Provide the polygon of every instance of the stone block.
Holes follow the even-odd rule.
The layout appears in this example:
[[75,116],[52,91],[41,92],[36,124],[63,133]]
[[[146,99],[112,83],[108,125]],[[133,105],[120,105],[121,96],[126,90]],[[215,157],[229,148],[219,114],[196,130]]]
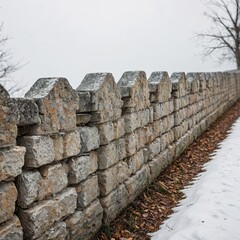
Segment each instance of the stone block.
[[141,111],[138,112],[138,117],[140,122],[140,126],[142,127],[148,125],[148,124],[150,121],[150,109],[148,108],[146,109],[145,109]]
[[139,170],[144,163],[145,160],[142,148],[141,150],[140,150],[136,153],[135,154],[128,158],[127,159],[128,166],[131,173],[132,174],[133,174]]
[[91,119],[91,115],[89,114],[76,114],[76,125],[79,126],[83,126],[88,123]]
[[128,133],[134,132],[135,130],[141,126],[141,122],[140,121],[138,112],[134,112],[134,113],[127,114],[122,117],[124,117],[125,125],[125,132]]
[[184,121],[178,126],[174,127],[173,131],[174,133],[174,140],[176,141],[180,138],[188,131],[189,123],[189,122],[185,120],[186,121]]
[[16,105],[17,123],[18,126],[23,126],[36,124],[40,124],[40,119],[38,107],[36,103],[31,99],[18,98],[14,98],[10,100]]
[[161,151],[162,151],[172,143],[173,143],[174,139],[174,132],[172,131],[170,131],[164,134],[160,137],[160,145]]
[[55,160],[54,150],[54,146],[53,141],[50,137],[46,136],[25,136],[20,138],[19,139],[18,144],[25,147],[26,148],[25,161],[25,166],[28,167],[36,168],[46,164],[50,163]]
[[154,158],[154,157],[160,153],[161,148],[160,144],[161,144],[160,138],[156,138],[150,145],[149,143],[148,150],[149,154],[148,159],[150,160]]
[[18,191],[18,205],[22,208],[26,208],[30,205],[35,201],[37,200],[39,192],[40,192],[42,178],[40,174],[37,170],[31,170],[33,171],[26,170],[17,178],[16,183]]
[[104,224],[108,224],[113,221],[116,217],[127,205],[130,202],[128,198],[129,195],[127,190],[124,184],[121,184],[115,189],[105,197],[101,198],[100,201],[104,211],[104,216],[103,220]]
[[2,223],[11,218],[12,218],[15,210],[15,203],[17,199],[17,190],[14,184],[15,183],[10,182],[8,183],[3,182],[1,183],[0,184],[0,223]]
[[4,87],[0,84],[0,148],[7,147],[15,145],[16,141],[17,133],[17,124],[16,126],[17,120],[17,115],[15,111],[16,107],[15,104],[10,101],[10,97],[8,93]]
[[78,92],[79,102],[79,104],[77,112],[85,112],[96,111],[96,105],[95,107],[93,103],[92,105],[92,100],[91,93],[86,91],[87,92]]
[[144,165],[139,171],[125,182],[125,185],[129,194],[128,201],[131,202],[144,190],[149,183],[150,175],[150,170],[148,165]]
[[31,129],[32,134],[40,134],[51,133],[75,129],[76,125],[76,110],[78,109],[79,101],[78,96],[75,90],[73,90],[66,78],[42,78],[37,81],[25,95],[26,98],[30,98],[34,100],[38,106],[39,111],[39,115],[41,119],[41,124],[32,126]]
[[91,95],[91,104],[94,109],[89,111],[96,111],[96,114],[93,112],[91,122],[105,122],[112,121],[118,119],[121,115],[121,109],[122,105],[121,94],[120,90],[117,86],[113,77],[111,73],[90,73],[92,74],[87,74],[77,89],[77,91],[81,93],[85,92],[89,92]]
[[154,157],[152,161],[149,162],[149,166],[151,174],[151,181],[152,181],[158,177],[159,175],[167,166],[173,160],[174,152],[174,147],[170,146],[170,147],[166,149],[161,153],[157,156]]
[[102,146],[97,150],[98,154],[98,165],[99,169],[104,169],[108,168],[118,162],[118,154],[116,145],[115,141],[112,142],[107,145],[103,146]]
[[113,121],[114,127],[114,139],[118,139],[124,136],[125,134],[125,121],[123,117],[120,118],[114,122]]
[[45,166],[40,169],[40,173],[42,177],[42,179],[40,189],[38,196],[38,200],[41,200],[54,194],[58,193],[67,187],[68,183],[68,178],[64,168],[62,165],[63,164],[54,164],[56,165],[51,165]]
[[123,108],[134,108],[136,112],[150,106],[149,95],[148,81],[147,81],[145,72],[141,71],[136,71],[134,72],[125,72],[122,76],[118,83],[117,83],[121,90],[122,94],[122,96],[127,97],[125,102]]
[[168,101],[171,97],[172,85],[167,72],[153,72],[150,77],[149,80],[149,89],[152,94],[151,95],[151,101],[154,102],[164,102]]
[[4,180],[9,180],[13,179],[20,174],[21,174],[23,165],[24,165],[24,156],[26,151],[27,150],[23,147],[16,146],[8,149],[4,149],[0,150],[0,182]]
[[87,156],[74,157],[68,161],[68,175],[69,183],[72,184],[76,184],[83,180],[85,180],[88,176],[96,171],[97,171],[98,165],[98,159],[97,154],[96,152],[92,152]]
[[77,155],[80,153],[81,149],[81,143],[82,143],[82,149],[84,149],[84,143],[82,142],[81,142],[79,134],[78,130],[74,130],[76,131],[66,132],[63,136],[63,158],[66,158]]
[[175,125],[180,125],[183,121],[184,120],[186,119],[187,113],[187,108],[184,108],[174,113],[175,121]]
[[59,221],[63,218],[71,214],[75,211],[77,204],[77,196],[75,188],[67,188],[61,193],[56,195],[53,199],[40,202],[39,204],[29,209],[24,210],[20,208],[18,212],[21,223],[23,228],[24,236],[29,239],[34,239],[40,237],[44,233],[50,228],[51,228],[54,223]]
[[41,237],[37,238],[37,240],[65,240],[67,236],[66,222],[59,222],[48,229]]
[[80,127],[79,130],[81,139],[82,151],[84,152],[88,152],[90,151],[98,148],[100,144],[98,129],[95,127]]
[[180,156],[183,152],[191,143],[194,137],[191,129],[190,131],[189,131],[176,142],[176,150],[175,157],[176,157]]
[[125,135],[126,149],[126,154],[127,156],[131,156],[136,153],[138,145],[138,135],[137,135],[134,133],[129,133],[131,134],[127,134]]
[[80,209],[85,207],[95,199],[99,196],[98,178],[96,175],[92,175],[94,176],[91,176],[86,180],[80,183],[81,192],[78,192],[77,204],[77,208]]
[[119,138],[121,139],[117,139],[115,142],[117,152],[118,156],[118,159],[121,160],[125,158],[126,156],[126,145],[125,138]]
[[23,233],[22,229],[21,224],[17,216],[14,215],[12,218],[4,223],[0,224],[0,240],[22,240],[23,238]]
[[108,123],[98,124],[97,127],[99,132],[100,144],[101,145],[105,145],[107,144],[113,140],[114,140],[115,136],[114,131],[114,124],[111,122],[106,122]]
[[66,219],[66,222],[68,233],[67,239],[75,240],[86,239],[91,239],[96,233],[100,228],[102,224],[103,212],[103,211],[102,207],[98,199],[95,200],[95,201],[90,204],[87,208],[82,211],[77,211]]
[[174,73],[171,75],[171,79],[173,94],[174,97],[177,98],[187,95],[189,91],[188,84],[186,80],[186,78],[185,73],[181,72],[177,72],[179,73]]

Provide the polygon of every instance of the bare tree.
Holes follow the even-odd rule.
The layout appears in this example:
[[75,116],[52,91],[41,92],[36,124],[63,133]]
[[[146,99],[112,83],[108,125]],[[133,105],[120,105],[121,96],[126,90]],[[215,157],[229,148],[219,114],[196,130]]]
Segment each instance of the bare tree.
[[[17,70],[18,70],[19,66],[19,64],[15,63],[13,63],[12,56],[11,52],[6,48],[6,42],[9,40],[8,37],[3,36],[3,24],[0,24],[0,84],[2,84],[4,86],[8,86],[7,89],[8,90],[10,94],[18,92],[21,88],[18,84],[14,83],[13,79],[11,78],[11,74]],[[10,82],[12,84],[7,84]]]
[[205,32],[198,33],[197,35],[202,41],[205,50],[203,56],[207,57],[211,55],[216,52],[218,52],[220,57],[219,58],[220,62],[227,60],[232,61],[236,63],[237,69],[240,69],[240,4],[239,0],[211,0],[207,3],[208,9],[205,13],[205,16],[213,23],[212,28]]

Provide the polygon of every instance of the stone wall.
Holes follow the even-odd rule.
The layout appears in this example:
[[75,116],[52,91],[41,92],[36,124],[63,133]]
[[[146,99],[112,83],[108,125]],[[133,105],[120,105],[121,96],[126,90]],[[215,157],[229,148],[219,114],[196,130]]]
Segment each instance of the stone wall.
[[240,72],[212,73],[174,73],[169,79],[168,72],[153,72],[148,80],[144,72],[125,72],[119,82],[115,82],[111,73],[88,74],[75,91],[65,78],[39,79],[26,94],[24,98],[10,98],[8,92],[0,85],[0,240],[37,239],[57,239],[88,239],[94,235],[103,224],[108,224],[152,182],[171,161],[178,156],[231,105],[240,98]]

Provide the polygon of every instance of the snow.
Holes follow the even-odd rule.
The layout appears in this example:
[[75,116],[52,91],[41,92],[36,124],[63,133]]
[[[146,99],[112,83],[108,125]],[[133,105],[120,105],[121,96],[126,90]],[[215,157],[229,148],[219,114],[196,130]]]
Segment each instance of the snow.
[[240,240],[240,117],[232,127],[227,138],[222,142],[212,156],[212,161],[208,162],[204,167],[206,171],[198,175],[198,177],[194,180],[192,185],[186,187],[183,191],[186,196],[174,210],[174,213],[164,222],[159,231],[151,234],[153,240],[236,240]]

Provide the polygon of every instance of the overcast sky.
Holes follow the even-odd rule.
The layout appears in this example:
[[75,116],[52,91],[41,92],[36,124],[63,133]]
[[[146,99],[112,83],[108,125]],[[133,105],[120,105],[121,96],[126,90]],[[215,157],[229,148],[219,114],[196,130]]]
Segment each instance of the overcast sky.
[[194,32],[210,27],[208,21],[203,15],[205,6],[201,0],[17,0],[0,0],[0,19],[4,24],[4,34],[11,38],[7,47],[11,49],[15,61],[20,61],[24,66],[13,75],[14,79],[29,88],[40,77],[60,76],[66,77],[74,88],[78,86],[86,74],[92,72],[112,72],[117,82],[124,71],[132,70],[144,70],[148,76],[154,71],[166,70],[170,73],[177,71],[210,71],[225,70],[234,68],[233,64],[227,63],[220,65],[213,59],[203,62],[200,55],[201,49],[194,40]]

